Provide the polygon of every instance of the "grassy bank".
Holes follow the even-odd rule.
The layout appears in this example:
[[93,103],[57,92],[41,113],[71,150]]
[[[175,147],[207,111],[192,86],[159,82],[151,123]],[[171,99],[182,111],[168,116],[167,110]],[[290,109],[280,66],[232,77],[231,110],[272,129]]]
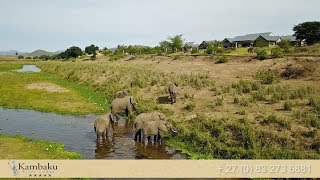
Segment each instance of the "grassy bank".
[[69,152],[64,150],[64,145],[52,142],[42,141],[37,141],[33,140],[20,136],[6,136],[0,135],[0,159],[83,159],[80,155],[74,152]]
[[[73,83],[48,73],[43,72],[37,73],[27,73],[11,72],[7,70],[16,69],[22,67],[22,63],[24,64],[28,62],[0,62],[0,69],[5,70],[0,76],[0,106],[8,108],[14,108],[31,109],[48,112],[54,112],[62,114],[77,114],[100,113],[105,112],[105,109],[109,107],[106,102],[103,94],[94,92],[92,88],[83,84]],[[49,87],[41,87],[45,85],[51,86]]]
[[[259,69],[252,69],[253,65],[249,65],[266,62],[249,62],[247,66],[243,66],[239,63],[241,67],[247,67],[251,72],[258,71],[258,75],[229,84],[216,84],[212,79],[210,72],[202,73],[192,72],[192,68],[185,73],[166,73],[154,70],[160,65],[149,66],[148,64],[139,64],[134,61],[122,63],[102,61],[96,62],[65,62],[51,61],[37,63],[44,71],[56,74],[60,77],[74,82],[88,84],[97,91],[106,95],[107,101],[111,101],[114,92],[126,88],[130,88],[139,103],[137,113],[148,112],[155,110],[164,112],[170,121],[180,130],[179,134],[167,141],[170,145],[189,154],[194,158],[203,158],[207,159],[216,158],[253,158],[270,159],[279,158],[283,159],[300,158],[320,158],[317,148],[313,145],[320,140],[319,130],[320,126],[319,113],[319,81],[308,82],[301,79],[286,80],[279,78],[275,79],[267,74],[262,76]],[[180,88],[177,103],[173,105],[167,103],[167,84],[171,81],[177,82]],[[173,68],[173,72],[180,67]],[[212,66],[221,66],[211,63]],[[275,63],[269,63],[271,67]],[[158,64],[164,63],[159,60]]]

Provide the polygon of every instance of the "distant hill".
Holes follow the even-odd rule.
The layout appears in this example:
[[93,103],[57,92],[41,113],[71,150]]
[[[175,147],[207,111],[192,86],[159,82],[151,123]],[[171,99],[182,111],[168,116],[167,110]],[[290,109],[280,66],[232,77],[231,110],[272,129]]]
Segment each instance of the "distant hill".
[[16,50],[10,50],[8,51],[0,51],[0,55],[16,55],[17,52],[18,54],[18,55],[26,53],[24,52],[20,52]]
[[22,55],[27,56],[36,56],[47,55],[51,55],[49,56],[53,55],[58,54],[64,51],[49,52],[44,50],[39,50],[41,49],[34,51],[30,53],[26,53]]

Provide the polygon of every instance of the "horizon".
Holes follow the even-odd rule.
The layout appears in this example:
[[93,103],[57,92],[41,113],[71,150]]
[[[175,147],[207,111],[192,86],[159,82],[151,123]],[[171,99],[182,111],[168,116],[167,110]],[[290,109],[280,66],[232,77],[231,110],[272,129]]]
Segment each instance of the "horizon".
[[156,46],[159,42],[177,34],[183,34],[184,40],[199,43],[205,40],[222,40],[227,37],[231,37],[247,34],[266,32],[271,32],[275,35],[293,35],[293,26],[306,21],[315,21],[320,19],[320,14],[318,10],[320,2],[316,0],[310,0],[306,2],[295,0],[269,1],[241,0],[212,1],[208,0],[188,1],[177,0],[173,2],[168,0],[157,1],[139,0],[134,1],[126,0],[117,0],[101,1],[93,0],[65,1],[59,0],[52,2],[36,0],[24,1],[13,0],[2,2],[0,14],[0,51],[16,50],[20,52],[32,52],[39,49],[51,52],[64,50],[71,46],[78,46],[82,49],[92,44],[102,47],[112,48],[118,45],[137,45]]

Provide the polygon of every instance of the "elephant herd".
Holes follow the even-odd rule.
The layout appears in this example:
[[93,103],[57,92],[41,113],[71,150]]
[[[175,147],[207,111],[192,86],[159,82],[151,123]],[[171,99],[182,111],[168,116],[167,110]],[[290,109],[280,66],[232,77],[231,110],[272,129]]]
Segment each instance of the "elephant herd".
[[[114,132],[114,122],[119,121],[120,118],[119,113],[125,112],[126,116],[131,119],[133,113],[136,109],[137,102],[136,102],[134,97],[130,95],[130,89],[124,89],[126,90],[119,91],[115,93],[113,101],[111,103],[111,107],[110,112],[104,114],[97,118],[94,122],[94,129],[96,133],[97,137],[97,143],[102,139],[106,139],[108,131],[112,128]],[[134,123],[134,141],[145,142],[146,137],[151,142],[153,136],[154,142],[162,142],[165,132],[171,132],[176,133],[178,132],[174,126],[168,121],[163,113],[155,111],[147,113],[142,113],[136,116]],[[172,104],[176,102],[177,88],[177,83],[170,83],[168,86],[168,91],[170,99]]]

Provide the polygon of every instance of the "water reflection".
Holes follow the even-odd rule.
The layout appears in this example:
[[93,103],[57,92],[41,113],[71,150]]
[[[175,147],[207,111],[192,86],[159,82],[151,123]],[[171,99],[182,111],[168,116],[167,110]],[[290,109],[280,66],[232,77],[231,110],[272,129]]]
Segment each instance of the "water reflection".
[[115,131],[110,131],[108,134],[108,138],[97,144],[96,137],[93,127],[93,123],[97,116],[95,115],[80,116],[62,115],[51,113],[45,113],[32,110],[26,110],[8,109],[0,108],[0,133],[4,134],[13,135],[20,134],[35,139],[59,142],[64,144],[66,150],[80,153],[83,156],[88,159],[143,159],[186,159],[186,156],[162,144],[153,143],[145,144],[134,142],[133,121],[120,120],[119,122],[115,124]]

